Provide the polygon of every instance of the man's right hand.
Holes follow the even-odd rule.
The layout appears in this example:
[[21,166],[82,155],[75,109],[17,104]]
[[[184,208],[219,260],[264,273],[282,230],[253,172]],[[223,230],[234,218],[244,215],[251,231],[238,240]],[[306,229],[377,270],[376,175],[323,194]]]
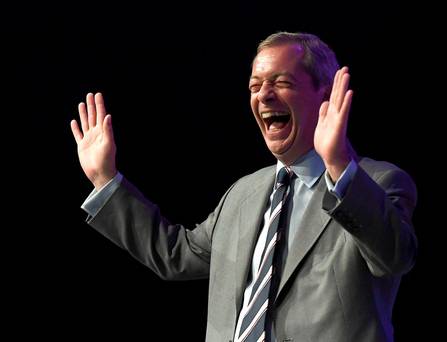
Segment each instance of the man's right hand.
[[98,190],[114,177],[117,172],[115,164],[116,147],[113,135],[113,131],[111,119],[111,115],[106,113],[103,97],[101,93],[92,94],[88,93],[86,99],[86,104],[81,102],[78,107],[81,123],[82,133],[76,120],[71,120],[71,128],[77,144],[78,154],[81,166],[88,179],[93,183],[94,187]]

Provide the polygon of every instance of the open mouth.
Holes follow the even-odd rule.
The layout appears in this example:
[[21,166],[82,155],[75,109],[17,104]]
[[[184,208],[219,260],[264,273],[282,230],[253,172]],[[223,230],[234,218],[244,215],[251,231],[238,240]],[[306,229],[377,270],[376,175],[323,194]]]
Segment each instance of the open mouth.
[[291,117],[290,113],[286,112],[263,112],[265,113],[261,113],[261,117],[266,125],[268,131],[273,130],[280,130],[286,126],[289,122],[291,118]]

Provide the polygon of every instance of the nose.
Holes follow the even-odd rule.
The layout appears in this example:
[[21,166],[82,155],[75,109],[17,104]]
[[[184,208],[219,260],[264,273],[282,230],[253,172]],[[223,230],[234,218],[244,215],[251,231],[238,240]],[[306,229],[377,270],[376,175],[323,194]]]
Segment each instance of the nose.
[[263,103],[268,103],[275,99],[275,95],[274,88],[270,82],[263,81],[261,88],[258,93],[258,100]]

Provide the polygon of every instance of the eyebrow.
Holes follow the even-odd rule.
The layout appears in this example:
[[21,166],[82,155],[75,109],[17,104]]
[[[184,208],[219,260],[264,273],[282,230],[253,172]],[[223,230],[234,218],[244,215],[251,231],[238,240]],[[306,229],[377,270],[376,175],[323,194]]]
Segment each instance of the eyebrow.
[[[272,80],[276,79],[281,76],[286,76],[291,78],[295,81],[297,81],[296,79],[291,73],[287,72],[280,72],[272,75],[272,76],[266,79],[271,80]],[[249,79],[249,81],[253,79],[259,80],[261,78],[257,76],[251,76]]]

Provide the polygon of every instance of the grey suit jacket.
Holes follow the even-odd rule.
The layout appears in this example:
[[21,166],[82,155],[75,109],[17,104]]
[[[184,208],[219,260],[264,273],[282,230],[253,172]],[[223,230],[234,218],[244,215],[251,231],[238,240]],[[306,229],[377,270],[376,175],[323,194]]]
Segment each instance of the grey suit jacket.
[[[411,269],[415,258],[417,242],[410,218],[416,202],[416,189],[410,177],[394,165],[365,158],[359,162],[359,167],[342,201],[338,202],[327,190],[324,176],[319,180],[316,191],[302,219],[284,267],[275,304],[275,334],[278,341],[343,341],[393,341],[393,330],[391,320],[393,306],[401,276]],[[227,191],[216,208],[205,221],[192,230],[168,222],[160,213],[158,207],[149,201],[125,179],[100,212],[88,223],[130,253],[164,279],[193,279],[209,277],[209,303],[206,341],[213,342],[232,340],[251,262],[253,250],[275,177],[275,167],[271,166],[240,179]]]

